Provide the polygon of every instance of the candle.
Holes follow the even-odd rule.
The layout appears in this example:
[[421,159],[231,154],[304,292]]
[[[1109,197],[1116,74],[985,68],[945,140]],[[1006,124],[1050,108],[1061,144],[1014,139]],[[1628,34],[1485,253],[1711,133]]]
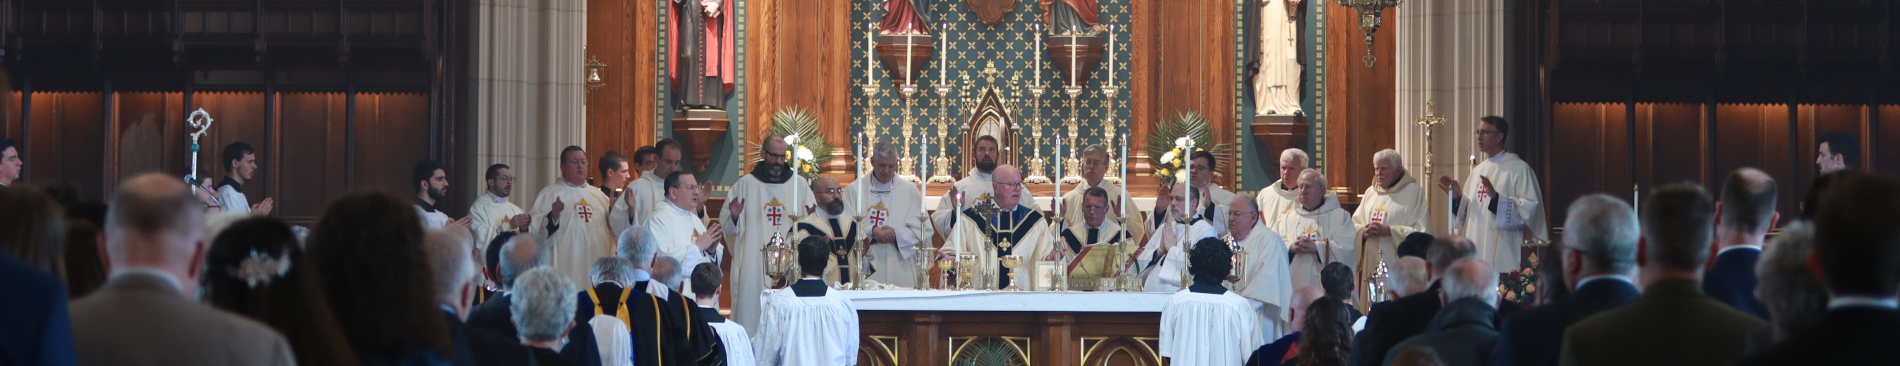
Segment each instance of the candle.
[[1128,164],[1128,144],[1126,143],[1127,135],[1123,133],[1122,138],[1123,143],[1121,146],[1121,157],[1118,177],[1121,177],[1123,191],[1121,195],[1121,217],[1127,218],[1129,192],[1127,187],[1129,187],[1131,182],[1130,178],[1126,175],[1126,168]]
[[1070,87],[1072,88],[1076,87],[1076,82],[1079,81],[1081,71],[1076,65],[1076,61],[1077,57],[1076,52],[1080,47],[1079,43],[1076,43],[1077,38],[1071,38],[1071,43],[1070,47],[1071,53],[1071,64]]
[[1055,138],[1055,172],[1059,179],[1054,179],[1054,186],[1055,190],[1052,194],[1052,204],[1056,217],[1062,217],[1062,205],[1060,191],[1062,178],[1060,179],[1062,168],[1062,136],[1058,134]]
[[[861,131],[858,135],[858,151],[857,155],[861,160],[865,156],[866,148],[864,135]],[[869,207],[868,203],[865,199],[864,192],[868,190],[868,186],[861,186],[857,191],[857,203],[867,208]],[[863,179],[867,177],[865,173],[863,161],[869,161],[867,159],[859,161],[858,168],[858,178]]]
[[914,35],[905,35],[906,43],[905,62],[903,66],[902,65],[905,79],[905,84],[910,85],[915,85],[915,83],[912,62],[912,57],[914,46]]
[[1033,25],[1035,36],[1035,45],[1031,52],[1034,54],[1034,61],[1031,66],[1032,72],[1035,76],[1035,86],[1041,86],[1040,60],[1040,56],[1043,51],[1043,48],[1041,44],[1042,39],[1042,35],[1040,32],[1040,23]]
[[[796,154],[797,146],[792,146],[787,151],[791,169],[792,169],[795,179],[799,173],[799,161]],[[795,188],[792,194],[792,209],[795,216],[801,216],[804,214],[803,207],[799,205],[800,192],[796,192]]]
[[866,65],[865,74],[867,87],[871,86],[875,84],[873,73],[875,68],[875,44],[874,35],[876,27],[876,22],[871,22],[867,24],[867,35]]
[[1192,189],[1192,173],[1193,169],[1192,164],[1192,158],[1194,147],[1194,140],[1189,136],[1184,152],[1186,156],[1184,167],[1186,185],[1190,186],[1186,191],[1188,194],[1188,208],[1192,211],[1185,214],[1190,224],[1194,216],[1199,213],[1199,207],[1194,200],[1199,198]]
[[1108,25],[1109,35],[1109,39],[1107,51],[1108,55],[1108,59],[1107,63],[1108,69],[1107,74],[1109,77],[1107,81],[1107,88],[1113,88],[1115,79],[1114,58],[1116,52],[1114,47],[1116,38],[1115,27],[1113,24]]
[[946,84],[947,73],[949,70],[948,60],[947,58],[949,49],[947,43],[948,36],[947,31],[950,23],[941,23],[940,31],[938,35],[941,45],[939,53],[940,57],[939,72],[939,80],[938,84],[942,85]]
[[920,180],[920,211],[927,211],[927,192],[928,183],[931,173],[929,167],[928,133],[926,132],[920,138],[922,150],[921,154],[922,160],[919,162],[921,166],[918,176],[925,178]]

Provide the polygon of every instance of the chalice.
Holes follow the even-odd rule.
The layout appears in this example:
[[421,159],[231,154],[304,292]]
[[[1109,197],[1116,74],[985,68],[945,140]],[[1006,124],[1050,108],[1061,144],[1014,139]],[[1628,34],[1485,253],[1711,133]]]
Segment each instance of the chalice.
[[999,260],[1004,267],[1009,269],[1008,280],[1009,285],[1002,291],[1022,291],[1017,282],[1018,273],[1017,269],[1021,267],[1023,260],[1022,256],[1018,255],[1000,256]]

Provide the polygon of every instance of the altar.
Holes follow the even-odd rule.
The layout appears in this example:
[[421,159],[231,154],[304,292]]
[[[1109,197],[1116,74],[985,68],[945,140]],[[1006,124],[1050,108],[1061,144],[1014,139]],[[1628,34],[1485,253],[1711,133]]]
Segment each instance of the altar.
[[1157,347],[1161,313],[1172,293],[1102,292],[1043,292],[888,290],[857,291],[837,290],[858,309],[861,330],[859,366],[927,365],[1162,365]]

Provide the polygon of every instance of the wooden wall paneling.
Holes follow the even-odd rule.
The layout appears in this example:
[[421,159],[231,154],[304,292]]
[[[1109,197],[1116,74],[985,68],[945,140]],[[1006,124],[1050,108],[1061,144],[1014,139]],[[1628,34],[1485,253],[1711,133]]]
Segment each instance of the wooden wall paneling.
[[[1707,174],[1710,178],[1706,187],[1715,193],[1730,172],[1743,167],[1761,167],[1767,159],[1766,154],[1786,155],[1785,136],[1786,105],[1764,104],[1723,104],[1717,106],[1716,113],[1717,128],[1712,137],[1719,147],[1719,153],[1711,157],[1714,169]],[[1774,139],[1763,132],[1771,126],[1784,127],[1783,131],[1772,136],[1782,138],[1782,150],[1769,149],[1765,142]],[[1778,120],[1782,123],[1771,123]]]
[[[1155,118],[1148,121],[1170,118],[1181,112],[1201,112],[1209,121],[1212,134],[1217,141],[1234,141],[1234,87],[1234,50],[1232,39],[1234,17],[1232,3],[1220,1],[1187,1],[1183,2],[1167,2],[1166,6],[1155,6],[1156,19],[1194,19],[1198,21],[1166,21],[1149,30],[1148,37],[1154,37],[1155,48],[1145,48],[1138,40],[1133,51],[1139,55],[1147,50],[1155,53],[1154,71],[1166,71],[1157,75],[1153,97]],[[1222,172],[1214,181],[1231,188],[1234,176],[1233,172]],[[1138,32],[1133,38],[1139,39],[1145,37]],[[1135,140],[1145,143],[1145,136]]]
[[114,158],[118,164],[106,181],[114,184],[142,173],[157,172],[174,176],[183,176],[189,169],[188,163],[189,137],[185,132],[180,92],[165,93],[119,93],[116,99],[118,120],[116,124],[117,146]]
[[106,161],[102,118],[101,93],[43,93],[33,96],[30,120],[31,126],[24,136],[30,150],[22,152],[27,183],[44,186],[64,182],[72,183],[78,187],[83,199],[103,200],[106,185],[103,167]]
[[[813,7],[806,4],[783,4],[777,1],[757,1],[749,4],[747,43],[746,75],[748,86],[744,97],[749,109],[754,112],[748,114],[745,121],[732,121],[736,123],[743,123],[745,135],[740,138],[739,151],[751,151],[750,141],[756,141],[769,131],[771,115],[786,105],[780,99],[784,75],[783,64],[789,58],[780,54],[786,47],[780,43],[787,42],[796,33],[812,31],[818,27],[785,27],[782,32],[779,24],[786,19],[797,19],[781,13],[789,11],[783,8]],[[862,124],[855,120],[858,116],[854,116],[850,125]],[[852,93],[855,89],[835,92]],[[808,23],[791,21],[795,25]],[[750,155],[740,157],[749,161]],[[730,127],[728,133],[736,133]],[[808,108],[817,108],[817,106],[804,106]]]
[[[850,95],[862,92],[850,81],[851,49],[858,38],[851,37],[851,0],[825,0],[793,6],[777,4],[755,10],[765,17],[763,10],[768,8],[777,15],[764,27],[751,29],[755,34],[767,29],[772,37],[758,43],[748,43],[755,50],[765,47],[771,54],[749,53],[749,61],[770,75],[755,73],[761,79],[749,79],[749,90],[758,90],[763,100],[752,101],[743,149],[750,150],[752,144],[768,133],[772,114],[783,108],[802,107],[816,114],[821,122],[820,133],[834,145],[833,153],[843,157],[850,157],[853,126],[860,125],[850,113]],[[834,160],[831,168],[848,170],[856,163],[849,159]],[[882,92],[895,93],[894,89],[887,89]],[[840,177],[848,182],[850,177]]]
[[[1395,101],[1396,91],[1396,43],[1388,33],[1371,46],[1377,61],[1369,68],[1361,60],[1369,47],[1359,40],[1363,33],[1359,26],[1359,18],[1350,9],[1335,7],[1340,13],[1325,17],[1326,35],[1341,35],[1342,42],[1332,42],[1327,45],[1325,60],[1318,62],[1325,68],[1325,122],[1316,138],[1324,142],[1321,152],[1328,184],[1333,187],[1349,187],[1351,191],[1358,192],[1372,183],[1371,158],[1376,151],[1392,147],[1390,142],[1394,140]],[[1386,19],[1392,19],[1393,11],[1389,9],[1383,13]]]
[[[587,7],[588,16],[586,57],[592,57],[606,65],[600,74],[605,85],[587,93],[587,150],[595,161],[607,151],[616,151],[630,157],[638,147],[652,145],[656,140],[654,132],[654,118],[657,75],[658,15],[652,3],[597,0],[589,0]],[[476,164],[484,169],[488,164]]]
[[1704,110],[1700,104],[1638,104],[1639,125],[1648,124],[1652,136],[1649,140],[1651,151],[1651,180],[1642,186],[1645,195],[1654,186],[1685,181],[1707,184],[1703,179],[1707,163],[1705,139],[1706,125],[1702,123]]
[[1879,146],[1873,167],[1876,171],[1889,172],[1900,172],[1900,127],[1896,127],[1900,120],[1900,105],[1880,105],[1877,109],[1879,123],[1876,130],[1877,134],[1872,138],[1868,139],[1872,146]]
[[1628,186],[1626,137],[1627,119],[1623,103],[1563,103],[1552,106],[1552,133],[1567,138],[1551,140],[1551,160],[1565,163],[1548,172],[1547,204],[1551,205],[1551,222],[1560,227],[1569,203],[1582,196],[1595,193],[1626,194],[1613,191],[1604,191],[1605,187]]
[[355,168],[358,172],[352,190],[383,189],[408,198],[416,193],[407,183],[414,163],[428,158],[427,143],[428,125],[411,122],[426,120],[428,112],[427,95],[421,94],[359,93],[355,114],[356,125],[356,141]]
[[268,190],[271,185],[269,172],[280,167],[270,165],[272,151],[266,150],[265,139],[263,94],[254,92],[201,92],[193,93],[191,110],[204,108],[214,121],[213,125],[200,141],[201,145],[200,164],[218,180],[228,175],[221,157],[224,147],[233,142],[242,141],[253,147],[259,167],[252,180],[243,184],[243,192],[249,200],[248,204],[257,204],[267,197],[273,197],[277,194]]
[[[280,185],[286,194],[276,200],[275,215],[290,221],[315,221],[329,198],[339,196],[347,191],[343,172],[345,168],[343,153],[345,149],[343,94],[337,93],[280,93],[277,112],[280,129],[285,137],[280,145]],[[468,189],[469,185],[456,185],[451,189]]]
[[[1131,0],[1129,48],[1131,56],[1129,61],[1130,75],[1128,96],[1130,108],[1128,141],[1133,142],[1129,149],[1131,164],[1127,167],[1129,187],[1141,181],[1157,181],[1147,175],[1154,169],[1147,161],[1144,147],[1151,127],[1161,116],[1156,109],[1158,95],[1159,54],[1156,50],[1159,40],[1158,29],[1160,8],[1163,2],[1176,3],[1165,0]],[[1130,188],[1129,192],[1142,192]]]

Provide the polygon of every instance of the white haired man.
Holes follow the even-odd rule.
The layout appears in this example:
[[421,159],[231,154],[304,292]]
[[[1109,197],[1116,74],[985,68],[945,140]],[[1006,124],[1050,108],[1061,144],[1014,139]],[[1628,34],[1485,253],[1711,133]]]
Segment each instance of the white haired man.
[[1271,184],[1258,195],[1256,202],[1258,208],[1262,211],[1265,222],[1270,228],[1276,226],[1280,218],[1290,213],[1298,200],[1299,177],[1300,173],[1308,169],[1309,157],[1307,153],[1297,148],[1287,148],[1280,153],[1278,161],[1278,180]]
[[[1375,179],[1372,186],[1366,189],[1359,205],[1352,215],[1352,220],[1356,230],[1356,237],[1362,240],[1363,246],[1359,249],[1355,268],[1377,268],[1379,263],[1391,264],[1398,260],[1397,245],[1411,233],[1423,231],[1427,225],[1429,208],[1424,189],[1404,167],[1401,155],[1396,150],[1386,149],[1375,153],[1372,162]],[[1369,296],[1360,296],[1355,304],[1360,308],[1370,308]],[[1374,275],[1373,271],[1360,271],[1359,282],[1366,282]]]
[[1293,286],[1320,286],[1319,272],[1327,263],[1340,262],[1349,266],[1357,273],[1356,254],[1358,247],[1350,214],[1341,208],[1336,195],[1326,189],[1326,182],[1322,174],[1314,170],[1308,169],[1298,175],[1299,195],[1294,208],[1271,229],[1289,243],[1291,252],[1290,277]]
[[574,328],[573,313],[569,311],[575,304],[574,285],[562,274],[549,267],[538,267],[523,274],[516,282],[512,295],[514,299],[510,307],[511,318],[522,344],[529,346],[533,352],[535,363],[541,365],[575,365],[557,352],[566,341],[569,331]]

